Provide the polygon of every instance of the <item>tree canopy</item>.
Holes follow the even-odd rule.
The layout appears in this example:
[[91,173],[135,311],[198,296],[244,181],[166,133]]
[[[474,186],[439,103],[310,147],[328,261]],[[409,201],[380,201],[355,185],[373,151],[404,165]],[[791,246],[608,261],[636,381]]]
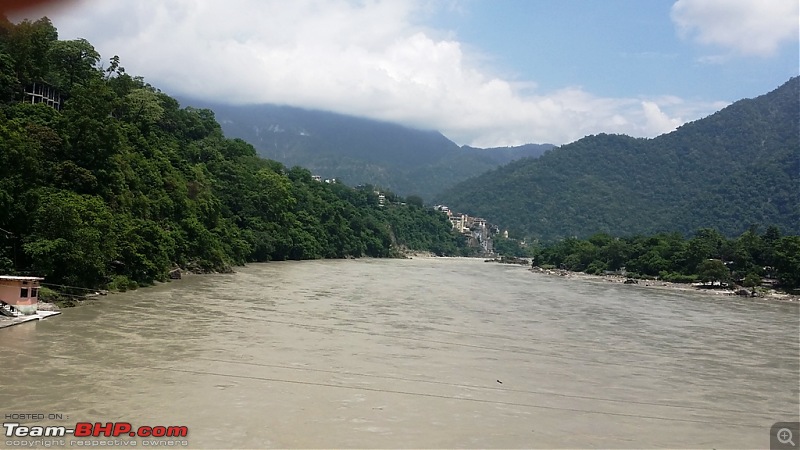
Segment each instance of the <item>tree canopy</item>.
[[569,238],[545,246],[529,248],[526,256],[534,257],[534,264],[541,266],[546,265],[569,270],[598,274],[625,270],[630,276],[652,278],[656,277],[666,281],[715,283],[733,281],[747,287],[759,286],[763,277],[776,279],[782,288],[793,289],[800,287],[800,236],[782,236],[776,227],[769,227],[761,235],[757,227],[753,226],[736,238],[729,239],[712,229],[698,229],[691,238],[686,239],[679,233],[661,233],[647,236],[640,235],[624,238],[613,237],[606,233],[597,233],[584,240]]
[[[460,241],[443,216],[391,195],[393,201],[381,206],[373,189],[354,189],[340,184],[316,182],[306,168],[292,167],[258,157],[253,146],[239,139],[226,139],[211,110],[180,107],[178,102],[141,79],[126,73],[117,55],[110,59],[107,70],[99,65],[99,55],[86,40],[60,41],[49,19],[15,24],[0,20],[0,190],[0,269],[7,272],[36,274],[47,278],[48,282],[87,287],[126,287],[165,279],[170,269],[177,266],[200,271],[226,270],[229,266],[254,261],[394,255],[402,247],[456,255]],[[43,83],[57,91],[63,101],[59,110],[42,103],[33,103],[24,92],[34,83]]]

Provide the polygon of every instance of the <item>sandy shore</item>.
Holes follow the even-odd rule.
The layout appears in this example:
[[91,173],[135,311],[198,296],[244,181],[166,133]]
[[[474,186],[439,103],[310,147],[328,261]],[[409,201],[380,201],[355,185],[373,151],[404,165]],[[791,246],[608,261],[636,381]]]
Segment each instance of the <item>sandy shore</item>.
[[[698,283],[689,284],[668,282],[662,280],[648,279],[635,280],[634,286],[665,290],[689,292],[717,296],[737,296],[737,291],[744,288],[726,288],[716,287],[712,288]],[[534,267],[529,270],[535,273],[539,273],[571,279],[593,282],[601,282],[625,284],[629,278],[618,275],[592,275],[581,272],[575,272],[559,269],[545,269]],[[800,305],[800,296],[778,291],[772,289],[758,288],[758,297],[741,296],[744,298],[750,298],[754,300],[762,300],[786,302]]]

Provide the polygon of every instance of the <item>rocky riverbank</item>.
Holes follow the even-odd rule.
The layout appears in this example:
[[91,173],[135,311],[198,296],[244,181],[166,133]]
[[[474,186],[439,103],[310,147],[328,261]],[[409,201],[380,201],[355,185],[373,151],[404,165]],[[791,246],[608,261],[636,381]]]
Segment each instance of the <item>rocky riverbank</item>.
[[689,284],[668,282],[662,280],[648,279],[633,279],[619,275],[592,275],[581,272],[576,272],[560,269],[545,269],[538,267],[532,267],[530,271],[548,275],[591,282],[597,282],[627,284],[647,288],[698,293],[717,296],[740,296],[748,298],[786,302],[800,305],[800,296],[779,291],[769,288],[756,288],[756,296],[752,297],[747,289],[740,287],[725,287],[704,285],[700,283]]
[[496,257],[492,259],[487,259],[483,262],[494,262],[498,263],[505,264],[526,265],[524,266],[530,265],[530,260],[526,258],[521,258],[510,256],[501,256],[500,258]]
[[422,258],[433,258],[438,256],[434,253],[429,251],[413,250],[405,246],[393,246],[390,253],[389,258],[403,259]]

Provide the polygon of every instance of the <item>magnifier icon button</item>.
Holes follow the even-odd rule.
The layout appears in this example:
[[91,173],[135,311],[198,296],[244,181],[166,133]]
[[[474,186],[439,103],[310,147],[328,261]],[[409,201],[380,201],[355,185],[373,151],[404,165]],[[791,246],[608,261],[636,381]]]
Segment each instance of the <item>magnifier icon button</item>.
[[782,428],[777,432],[776,436],[779,442],[784,445],[788,444],[794,447],[796,445],[793,441],[793,435],[791,430],[787,428]]

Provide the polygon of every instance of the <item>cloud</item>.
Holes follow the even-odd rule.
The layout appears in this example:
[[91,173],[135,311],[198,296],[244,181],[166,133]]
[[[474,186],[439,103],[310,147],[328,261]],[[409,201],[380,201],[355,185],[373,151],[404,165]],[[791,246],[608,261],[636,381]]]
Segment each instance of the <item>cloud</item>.
[[[693,40],[705,45],[717,46],[730,50],[739,55],[750,56],[769,57],[775,55],[782,44],[797,39],[800,19],[800,4],[795,0],[677,0],[671,10],[671,17],[681,37]],[[718,56],[712,60],[718,63]]]
[[642,101],[641,105],[644,117],[646,118],[645,127],[658,133],[663,133],[671,131],[675,129],[682,124],[682,120],[678,118],[672,118],[665,114],[656,103],[649,101]]
[[230,103],[277,103],[357,115],[441,131],[457,143],[481,146],[518,145],[526,142],[564,144],[589,134],[608,132],[650,137],[674,128],[681,121],[674,106],[657,99],[598,97],[577,86],[539,93],[535,80],[512,80],[493,74],[484,55],[474,54],[448,31],[424,26],[426,18],[462,7],[462,3],[425,0],[230,0],[225,2],[209,0],[181,0],[161,1],[118,0],[81,2],[74,8],[51,15],[62,39],[87,38],[106,59],[117,54],[128,73],[144,76],[148,82],[171,94]]

